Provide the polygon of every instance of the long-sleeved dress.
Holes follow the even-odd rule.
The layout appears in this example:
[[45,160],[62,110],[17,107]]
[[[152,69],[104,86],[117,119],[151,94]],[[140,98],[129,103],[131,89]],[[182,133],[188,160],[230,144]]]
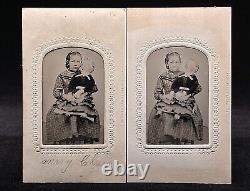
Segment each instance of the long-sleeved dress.
[[[176,108],[180,108],[179,111],[182,110],[184,114],[187,111],[185,106],[181,106],[173,100],[162,100],[162,95],[169,94],[172,90],[171,85],[175,81],[177,77],[184,73],[180,72],[172,72],[168,70],[160,75],[157,81],[156,88],[155,86],[154,96],[157,102],[152,110],[150,114],[148,123],[147,128],[147,144],[164,144],[164,139],[165,135],[170,136],[174,139],[172,140],[178,139],[182,141],[189,142],[202,138],[203,123],[200,111],[198,105],[193,115],[191,112],[185,116],[181,116],[179,120],[174,119],[174,111]],[[195,102],[194,96],[188,98],[194,102]],[[197,88],[197,94],[199,91],[198,86]]]
[[[57,111],[61,110],[60,109],[60,105],[65,102],[63,95],[69,93],[69,84],[72,78],[76,73],[67,70],[58,75],[56,79],[55,85],[53,90],[53,94],[56,99],[56,101],[50,109],[47,114],[45,127],[43,129],[43,144],[54,144],[55,142],[63,140],[72,136],[72,133],[70,125],[70,116],[66,115]],[[88,108],[92,113],[95,117],[95,121],[87,120],[89,119],[79,117],[77,122],[78,122],[78,134],[86,137],[99,138],[100,132],[100,122],[98,112],[93,106],[92,108]],[[87,95],[90,96],[92,95]]]

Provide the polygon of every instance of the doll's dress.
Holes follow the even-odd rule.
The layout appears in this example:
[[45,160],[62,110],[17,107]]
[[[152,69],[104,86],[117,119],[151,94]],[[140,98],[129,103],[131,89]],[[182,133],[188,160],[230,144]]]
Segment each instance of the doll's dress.
[[81,102],[69,101],[65,100],[62,102],[58,103],[58,108],[57,112],[61,114],[64,114],[69,116],[72,115],[76,115],[87,119],[93,122],[96,116],[97,112],[94,107],[95,107],[95,105],[93,101],[92,93],[98,91],[94,79],[91,75],[84,76],[80,74],[73,76],[69,84],[68,91],[70,92],[68,93],[72,95],[72,98],[74,98],[74,93],[78,92],[77,87],[85,87],[84,91],[85,91],[84,97]]
[[[196,92],[199,85],[198,80],[195,75],[188,76],[184,74],[182,74],[174,80],[171,86],[171,90],[175,92],[176,93],[180,91],[185,91],[187,96],[189,94],[191,95],[190,98],[184,101],[180,101],[175,98],[172,99],[174,100],[165,100],[161,102],[158,105],[161,110],[171,113],[176,113],[182,115],[192,115],[195,111],[195,107],[196,109],[197,105],[193,96]],[[173,105],[170,108],[169,104]],[[164,102],[167,102],[167,104],[163,104],[165,103]]]

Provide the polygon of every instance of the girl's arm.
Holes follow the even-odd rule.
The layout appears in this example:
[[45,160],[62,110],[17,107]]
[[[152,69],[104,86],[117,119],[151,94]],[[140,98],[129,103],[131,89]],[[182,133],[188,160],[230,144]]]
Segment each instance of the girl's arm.
[[62,95],[63,97],[63,93],[64,87],[63,81],[60,75],[56,78],[55,86],[54,84],[53,94],[56,99],[63,99]]
[[160,78],[161,77],[159,77],[156,84],[154,92],[154,96],[156,100],[161,100],[163,95],[164,95],[164,93],[162,81]]
[[[159,77],[155,88],[154,95],[155,99],[158,100],[168,101],[172,101],[174,97],[174,91],[171,91],[171,86],[165,86],[170,88],[168,89],[164,89],[163,86],[163,79],[160,78],[162,77]],[[168,81],[167,82],[168,84]]]

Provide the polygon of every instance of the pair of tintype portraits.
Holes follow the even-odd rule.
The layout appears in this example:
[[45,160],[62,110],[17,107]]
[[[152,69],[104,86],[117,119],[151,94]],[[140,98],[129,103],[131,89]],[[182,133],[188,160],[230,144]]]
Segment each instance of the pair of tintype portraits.
[[[230,8],[176,8],[142,9],[23,9],[23,51],[24,125],[23,129],[24,155],[24,181],[31,182],[163,182],[231,183],[230,160],[230,74]],[[113,174],[106,176],[100,171],[104,164],[113,164],[114,159],[125,165],[136,164],[149,165],[149,169],[144,179],[140,180],[135,176]]]

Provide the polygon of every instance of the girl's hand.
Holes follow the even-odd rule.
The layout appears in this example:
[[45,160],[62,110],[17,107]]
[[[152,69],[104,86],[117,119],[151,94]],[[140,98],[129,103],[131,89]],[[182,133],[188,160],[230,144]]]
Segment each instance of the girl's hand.
[[173,99],[175,96],[174,92],[172,90],[169,94],[165,94],[161,96],[161,99],[164,100],[173,100]]
[[63,94],[62,98],[63,96],[63,100],[64,99],[68,101],[73,101],[74,99],[74,95],[73,97],[72,93],[67,93],[69,94]]
[[187,96],[186,92],[180,91],[178,92],[177,92],[175,97],[178,101],[182,102],[188,100],[190,96],[190,94],[188,95]]
[[86,93],[85,92],[85,87],[81,86],[77,86],[76,89],[77,91],[74,95],[75,98],[79,98],[81,95],[82,94]]
[[179,101],[183,101],[183,95],[181,91],[180,91],[175,94],[175,98]]
[[74,92],[74,96],[77,100],[84,92],[84,90],[78,90],[75,94]]
[[[75,97],[75,102],[79,104],[83,102],[85,98],[85,97],[87,94],[87,92],[83,93],[80,92],[80,90],[78,91],[79,93],[77,96],[79,97]],[[76,91],[75,95],[77,93]]]
[[189,100],[188,99],[192,96],[190,94],[183,96],[183,101]]

